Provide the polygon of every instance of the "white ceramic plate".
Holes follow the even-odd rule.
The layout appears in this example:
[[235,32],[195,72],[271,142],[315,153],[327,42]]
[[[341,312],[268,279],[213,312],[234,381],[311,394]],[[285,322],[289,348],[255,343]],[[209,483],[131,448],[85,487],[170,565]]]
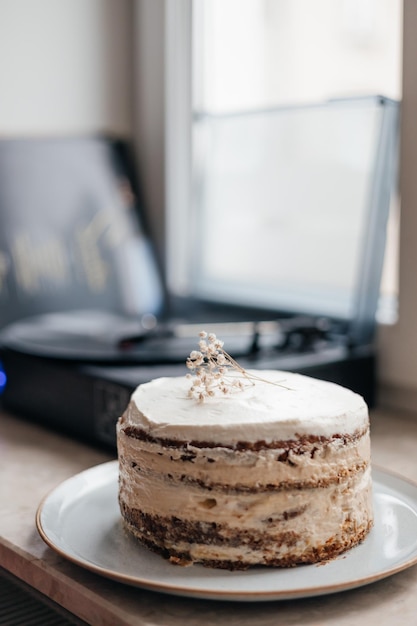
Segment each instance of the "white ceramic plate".
[[91,468],[65,481],[46,497],[39,507],[36,520],[38,531],[45,542],[60,555],[96,573],[127,584],[171,594],[221,600],[248,601],[264,601],[306,597],[338,592],[371,583],[409,567],[417,562],[417,485],[379,469],[373,469],[375,518],[375,526],[363,543],[341,556],[324,564],[300,566],[288,569],[253,568],[246,571],[231,572],[197,566],[183,567],[174,565],[143,547],[123,530],[117,501],[118,479],[118,467],[116,461]]

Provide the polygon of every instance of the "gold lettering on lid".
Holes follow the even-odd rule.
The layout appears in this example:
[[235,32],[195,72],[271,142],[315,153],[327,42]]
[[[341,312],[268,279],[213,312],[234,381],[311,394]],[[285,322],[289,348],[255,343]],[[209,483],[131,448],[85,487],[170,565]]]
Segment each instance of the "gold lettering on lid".
[[16,236],[11,246],[11,250],[14,267],[15,276],[18,287],[24,291],[32,294],[37,292],[41,289],[43,281],[51,282],[58,286],[62,286],[69,279],[69,272],[68,261],[65,249],[61,241],[57,238],[51,238],[43,242],[34,242],[27,232]]

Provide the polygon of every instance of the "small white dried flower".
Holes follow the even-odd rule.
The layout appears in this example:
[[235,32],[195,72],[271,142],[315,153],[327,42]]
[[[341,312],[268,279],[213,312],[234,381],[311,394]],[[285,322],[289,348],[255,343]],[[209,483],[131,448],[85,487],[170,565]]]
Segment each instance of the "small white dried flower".
[[[203,331],[199,332],[199,350],[193,350],[186,361],[187,368],[193,371],[194,379],[187,396],[202,402],[208,397],[215,397],[215,388],[225,395],[229,394],[236,390],[242,390],[248,385],[253,385],[255,380],[271,383],[283,387],[278,383],[268,381],[249,373],[234,360],[223,348],[224,342],[218,339],[215,334]],[[228,375],[231,369],[233,373],[233,377]],[[192,376],[188,373],[187,377]]]

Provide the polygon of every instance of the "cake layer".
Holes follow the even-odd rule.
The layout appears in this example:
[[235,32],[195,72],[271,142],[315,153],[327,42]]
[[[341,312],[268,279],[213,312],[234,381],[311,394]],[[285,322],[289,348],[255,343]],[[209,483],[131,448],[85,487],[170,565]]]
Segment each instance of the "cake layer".
[[238,490],[240,492],[247,490],[265,491],[280,489],[286,490],[303,487],[326,486],[367,467],[370,456],[370,443],[368,430],[351,437],[346,441],[338,437],[293,447],[294,442],[287,442],[290,447],[286,447],[285,442],[280,442],[280,448],[269,448],[259,451],[234,451],[224,447],[208,448],[197,448],[191,445],[174,448],[144,441],[138,441],[124,432],[122,420],[118,438],[120,469],[120,475],[125,484],[125,489],[132,491],[131,498],[140,498],[142,506],[146,508],[147,496],[157,484],[159,490],[169,491],[175,483],[183,484],[185,488],[195,485],[209,489],[228,491]]
[[[151,520],[149,524],[142,525],[125,523],[127,530],[146,546],[176,564],[183,565],[188,565],[196,563],[211,567],[232,570],[243,570],[256,565],[271,567],[291,567],[303,564],[313,564],[336,557],[359,544],[366,536],[372,528],[372,521],[359,527],[349,522],[345,525],[345,532],[331,538],[324,543],[313,545],[305,545],[302,550],[303,540],[298,546],[300,537],[294,534],[278,536],[272,545],[269,539],[264,544],[254,537],[252,548],[248,537],[243,533],[236,533],[227,545],[216,545],[211,538],[210,544],[202,544],[197,540],[193,542],[169,540],[165,539],[171,529],[181,528],[184,536],[188,535],[189,529],[187,525],[179,524],[177,519],[165,519],[161,520]],[[129,511],[123,511],[124,516],[129,518]]]
[[[371,494],[368,469],[338,483],[322,488],[258,494],[225,496],[216,492],[196,507],[192,495],[188,508],[181,499],[182,506],[165,509],[165,515],[155,511],[149,512],[131,506],[120,496],[122,514],[130,531],[156,551],[188,561],[206,564],[218,561],[217,566],[230,568],[233,561],[240,568],[256,564],[282,566],[313,562],[336,555],[361,541],[372,525],[370,514]],[[194,495],[198,497],[198,488]]]
[[[251,491],[242,491],[236,488],[226,491],[213,488],[207,489],[184,482],[165,481],[161,478],[153,482],[151,486],[149,481],[143,481],[127,472],[120,485],[120,498],[131,509],[137,508],[140,502],[140,510],[145,514],[163,516],[174,516],[188,521],[197,522],[201,520],[208,523],[226,524],[232,527],[247,528],[271,527],[277,524],[282,528],[291,520],[291,527],[294,528],[294,519],[304,513],[311,527],[318,522],[322,530],[327,533],[327,524],[336,516],[340,523],[340,515],[355,512],[362,497],[362,492],[367,492],[369,484],[369,471],[362,469],[336,481],[314,487],[298,487],[283,489],[279,487],[275,490],[259,491],[255,488]],[[358,511],[357,516],[368,515],[367,511]],[[306,524],[306,518],[301,522]]]
[[252,443],[297,440],[304,435],[329,437],[338,434],[349,435],[361,430],[367,425],[368,415],[366,404],[361,396],[338,385],[287,372],[274,371],[248,372],[269,382],[256,380],[255,384],[248,383],[244,390],[211,398],[205,402],[199,403],[188,397],[190,381],[185,377],[161,378],[139,386],[132,396],[132,400],[124,417],[124,426],[143,430],[150,437],[179,441],[212,442],[234,446],[240,442]]

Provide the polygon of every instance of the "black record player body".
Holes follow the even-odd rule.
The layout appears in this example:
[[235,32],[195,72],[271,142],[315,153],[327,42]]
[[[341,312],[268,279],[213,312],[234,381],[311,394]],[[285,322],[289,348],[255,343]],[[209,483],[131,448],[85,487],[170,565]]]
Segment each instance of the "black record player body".
[[180,376],[187,373],[185,361],[191,350],[196,349],[199,329],[214,332],[225,341],[225,349],[247,369],[271,369],[293,371],[338,383],[350,388],[364,396],[369,405],[374,404],[375,374],[375,358],[372,346],[352,346],[323,319],[297,317],[280,320],[196,324],[171,322],[147,329],[136,319],[95,311],[43,315],[18,322],[7,327],[1,334],[0,357],[8,377],[1,403],[6,409],[88,442],[114,448],[116,442],[115,429],[116,421],[127,405],[131,392],[140,384],[161,376]]

